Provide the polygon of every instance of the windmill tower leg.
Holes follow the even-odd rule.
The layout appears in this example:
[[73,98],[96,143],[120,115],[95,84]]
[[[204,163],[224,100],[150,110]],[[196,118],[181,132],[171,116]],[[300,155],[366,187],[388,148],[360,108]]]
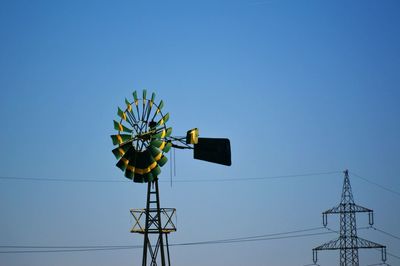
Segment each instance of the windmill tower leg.
[[[147,199],[145,213],[145,226],[143,234],[144,234],[143,254],[142,261],[142,266],[147,266],[147,256],[149,253],[151,261],[150,264],[152,266],[156,266],[157,262],[158,252],[160,253],[161,266],[166,266],[165,254],[164,247],[164,235],[163,228],[161,220],[161,210],[160,205],[158,183],[158,178],[153,182],[149,182],[147,190]],[[150,234],[157,235],[155,243],[151,243]],[[168,246],[167,249],[168,252]]]
[[143,251],[142,262],[142,266],[146,266],[147,262],[147,251],[149,243],[148,232],[148,226],[147,226],[149,223],[149,216],[150,198],[151,184],[152,183],[148,182],[147,192],[147,196],[145,214],[145,223],[144,238]]

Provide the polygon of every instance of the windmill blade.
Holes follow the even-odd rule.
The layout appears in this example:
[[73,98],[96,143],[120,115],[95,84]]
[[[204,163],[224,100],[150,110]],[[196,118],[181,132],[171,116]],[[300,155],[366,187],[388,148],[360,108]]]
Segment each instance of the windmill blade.
[[121,144],[132,139],[132,136],[127,134],[118,134],[116,135],[112,135],[110,136],[112,139],[113,144],[116,145]]
[[168,141],[163,149],[164,154],[165,153],[168,153],[172,146],[172,142],[170,141]]
[[172,132],[172,127],[168,128],[167,129],[165,137],[167,137],[171,136]]
[[137,92],[135,90],[133,93],[134,103],[136,107],[137,115],[137,119],[140,120],[140,113],[138,105],[139,101],[137,96]]
[[125,102],[127,107],[127,111],[130,112],[132,111],[132,107],[130,102],[125,98]]
[[161,167],[165,165],[166,164],[168,160],[166,156],[162,155],[159,161],[158,162],[159,166],[161,166]]
[[198,143],[194,145],[194,158],[201,160],[215,163],[230,166],[231,164],[231,154],[230,143],[229,139],[219,138],[198,138]]
[[[129,179],[133,180],[134,178],[134,167],[129,165],[130,164],[128,164],[125,171],[124,176],[128,178]],[[137,182],[136,180],[135,182]]]
[[124,158],[122,158],[117,162],[116,166],[122,170],[123,171],[125,171],[129,162],[129,160],[127,160],[127,159],[123,157]]
[[137,159],[134,171],[135,173],[136,174],[141,175],[145,175],[149,173],[156,167],[157,167],[157,163],[151,155],[149,151],[147,150],[144,152],[139,153]]
[[127,151],[117,163],[116,166],[122,170],[122,171],[126,171],[127,168],[129,164],[130,163],[134,165],[135,161],[135,157],[136,151],[132,148]]
[[169,119],[169,113],[168,113],[165,115],[158,121],[157,126],[160,126],[166,123]]
[[166,144],[166,141],[155,139],[150,142],[150,146],[153,146],[159,148],[161,150],[163,150]]
[[125,172],[125,177],[131,179],[135,182],[143,183],[144,182],[150,182],[154,180],[155,176],[154,174],[158,174],[160,171],[158,164],[152,155],[150,151],[140,152],[135,151],[133,147],[130,147],[123,157],[118,161],[117,165],[121,170]]
[[[149,149],[155,161],[161,166],[163,166],[167,161],[166,162],[167,157],[164,156],[163,153],[167,153],[171,147],[172,146],[171,142],[168,142],[165,146],[163,150],[161,150],[155,147],[151,146],[150,145]],[[167,148],[167,152],[166,150]]]
[[157,165],[151,172],[151,173],[153,176],[154,177],[160,176],[158,175],[161,173],[161,169],[159,165]]
[[[126,116],[127,114],[128,118],[130,118],[131,121],[128,120],[132,126],[133,127],[137,124],[137,120],[140,118],[136,119],[134,112],[132,112],[132,106],[130,102],[125,98],[125,103],[127,107]],[[125,118],[124,120],[126,120]]]
[[[136,155],[138,154],[133,155],[127,166],[124,174],[125,176],[126,177],[132,180],[134,180],[136,166]],[[137,182],[136,180],[135,182]],[[141,182],[143,182],[142,180]]]
[[135,91],[133,93],[134,103],[137,107],[138,104],[138,101],[137,92]]
[[116,159],[120,159],[123,155],[124,156],[127,151],[131,148],[133,148],[132,145],[132,141],[129,141],[112,150],[112,152],[116,158]]
[[[125,97],[126,110],[127,111],[123,112],[125,116],[125,118],[124,120],[128,121],[130,125],[131,125],[134,129],[137,123],[137,120],[134,113],[132,111],[132,106],[130,102]],[[118,109],[118,116],[120,112]],[[119,116],[122,118],[124,117]]]
[[166,135],[167,131],[164,129],[162,129],[162,130],[152,136],[154,139],[164,139],[162,138],[166,137]]
[[122,117],[120,118],[126,121],[127,117],[126,118],[126,113],[118,107],[118,112],[117,113],[119,117]]
[[163,107],[164,107],[164,103],[163,100],[161,100],[158,106],[156,114],[157,113],[158,115],[159,111],[160,113]]
[[151,112],[154,102],[155,98],[155,94],[153,91],[151,98],[148,103],[147,110],[146,108],[147,112],[146,119],[145,121],[149,122],[149,119]]
[[145,117],[145,116],[147,113],[147,98],[146,100],[147,91],[148,90],[144,89],[142,95],[142,100],[143,104],[141,105],[143,105],[142,110],[142,119],[140,120],[144,121]]
[[143,95],[142,93],[143,97],[143,100],[146,100],[147,91],[145,88],[143,91]]
[[154,119],[157,115],[157,114],[161,113],[161,111],[164,105],[163,100],[161,100],[157,107],[156,111],[153,116],[151,120],[152,122]]
[[151,158],[150,152],[146,151],[145,152],[141,152],[136,154],[136,159],[135,164],[129,164],[127,170],[129,170],[128,176],[133,176],[133,181],[141,183],[146,182],[151,182],[154,178],[152,174],[151,175],[151,171],[157,164],[152,157]]
[[128,128],[120,123],[114,120],[114,129],[120,131],[130,133],[132,133],[133,130]]
[[152,146],[150,145],[148,149],[149,149],[150,152],[152,157],[153,157],[155,161],[157,161],[161,158],[162,152],[161,150],[154,146]]
[[128,158],[123,157],[120,161],[118,166],[123,169],[125,166],[125,176],[130,179],[131,179],[135,182],[141,183],[146,182],[152,181],[153,177],[150,172],[151,172],[153,163],[156,164],[151,156],[149,152],[137,152],[132,148],[133,151],[129,150],[130,154],[126,156]]
[[153,174],[151,173],[153,172],[150,172],[144,175],[144,182],[150,182],[154,181],[155,178]]

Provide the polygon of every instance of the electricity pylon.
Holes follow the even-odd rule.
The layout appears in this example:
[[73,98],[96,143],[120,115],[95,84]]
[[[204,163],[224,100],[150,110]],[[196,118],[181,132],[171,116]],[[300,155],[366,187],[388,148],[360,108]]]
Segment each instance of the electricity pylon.
[[369,213],[369,225],[372,226],[374,222],[373,215],[373,210],[355,204],[354,201],[349,178],[348,170],[344,170],[344,181],[340,204],[322,213],[323,215],[323,225],[327,227],[327,214],[340,214],[340,234],[338,239],[332,240],[313,249],[313,260],[316,265],[317,261],[317,252],[323,250],[340,250],[340,266],[359,266],[359,261],[358,250],[361,249],[371,249],[369,248],[381,249],[381,258],[384,264],[386,260],[386,246],[381,245],[357,236],[356,217],[356,213],[361,212]]

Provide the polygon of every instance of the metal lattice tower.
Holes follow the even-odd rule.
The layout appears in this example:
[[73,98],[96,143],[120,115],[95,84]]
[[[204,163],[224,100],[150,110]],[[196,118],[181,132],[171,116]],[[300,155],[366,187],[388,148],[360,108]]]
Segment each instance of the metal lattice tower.
[[142,266],[152,265],[153,266],[161,265],[162,266],[171,265],[169,251],[168,234],[176,231],[175,220],[176,209],[172,208],[160,208],[159,192],[158,185],[158,178],[154,181],[148,183],[147,194],[147,201],[145,209],[131,209],[131,213],[135,219],[135,223],[130,233],[136,233],[143,234],[144,238],[142,264]]
[[340,233],[338,238],[321,245],[313,249],[313,260],[315,264],[317,261],[317,252],[323,250],[340,250],[340,266],[359,266],[359,261],[358,250],[361,249],[371,249],[369,248],[381,249],[381,258],[384,263],[386,260],[386,246],[381,245],[357,236],[356,217],[356,213],[361,212],[369,213],[369,225],[372,226],[374,222],[373,217],[373,210],[355,204],[354,201],[349,178],[348,170],[344,170],[344,180],[341,201],[339,205],[323,212],[323,225],[327,227],[327,214],[340,214]]

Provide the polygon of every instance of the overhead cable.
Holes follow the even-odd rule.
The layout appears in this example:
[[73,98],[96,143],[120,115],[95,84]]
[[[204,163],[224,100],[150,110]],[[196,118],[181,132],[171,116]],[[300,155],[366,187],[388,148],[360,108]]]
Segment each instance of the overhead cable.
[[[93,251],[119,250],[128,249],[138,249],[143,247],[140,245],[92,245],[86,246],[82,245],[76,246],[51,246],[49,245],[45,246],[23,245],[1,245],[0,249],[3,249],[0,254],[15,253],[39,253],[70,252]],[[316,228],[311,228],[292,231],[268,234],[224,239],[179,243],[171,244],[168,246],[192,246],[197,245],[220,244],[236,243],[254,241],[262,241],[283,239],[304,237],[318,235],[330,234],[331,232],[308,233],[302,234],[297,234],[299,233],[320,230],[324,227],[314,227]],[[6,250],[11,249],[13,250]]]
[[[223,182],[246,181],[258,180],[279,179],[287,178],[304,177],[308,177],[333,174],[340,173],[340,171],[331,171],[327,172],[318,172],[302,174],[280,175],[274,176],[254,177],[232,178],[209,178],[205,179],[197,178],[190,178],[174,179],[174,183],[204,182]],[[132,181],[124,180],[105,179],[83,178],[58,178],[36,177],[28,177],[6,176],[0,176],[0,180],[25,181],[31,181],[54,182],[68,182],[75,183],[73,182],[84,183],[132,183]],[[170,181],[164,180],[160,180],[160,182],[168,182]]]
[[400,192],[398,192],[394,190],[377,183],[368,179],[357,174],[351,171],[350,173],[354,176],[355,176],[365,181],[382,189],[397,195],[398,196],[400,196]]

